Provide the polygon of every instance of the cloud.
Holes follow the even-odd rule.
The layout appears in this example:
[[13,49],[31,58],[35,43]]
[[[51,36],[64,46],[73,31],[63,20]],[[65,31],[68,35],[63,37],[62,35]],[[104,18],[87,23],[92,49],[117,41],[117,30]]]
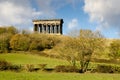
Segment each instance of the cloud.
[[[8,26],[6,25],[20,26],[22,28],[25,28],[25,25],[29,25],[29,23],[33,20],[31,19],[37,16],[42,15],[42,12],[39,12],[35,10],[35,9],[31,7],[29,0],[19,0],[21,1],[15,0],[0,0],[0,26],[5,26],[3,25]],[[27,26],[26,28],[28,29]],[[21,26],[22,24],[22,27]]]
[[91,23],[92,22],[96,22],[99,26],[98,30],[99,28],[100,30],[106,28],[110,27],[117,28],[120,32],[120,0],[85,0],[84,3],[85,1],[84,10],[88,15],[89,13]]
[[75,18],[71,20],[68,24],[68,28],[71,29],[78,27],[78,20]]
[[33,19],[48,18],[55,18],[57,14],[57,10],[69,4],[73,5],[74,3],[74,5],[80,0],[73,1],[75,0],[0,0],[0,26],[4,26],[11,25],[16,26],[21,29],[31,29],[33,25],[32,26],[32,21]]

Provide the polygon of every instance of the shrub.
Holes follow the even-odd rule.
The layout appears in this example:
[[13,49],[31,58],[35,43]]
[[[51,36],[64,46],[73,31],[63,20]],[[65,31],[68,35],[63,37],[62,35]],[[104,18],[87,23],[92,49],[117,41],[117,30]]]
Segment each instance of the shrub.
[[29,50],[36,50],[41,51],[45,49],[50,49],[54,47],[54,46],[60,42],[60,41],[56,36],[44,34],[30,34],[29,36],[31,40],[31,42]]
[[45,49],[45,43],[46,39],[45,35],[39,34],[31,34],[30,37],[31,41],[29,49],[31,51],[32,50],[36,50],[40,51]]
[[22,66],[20,65],[11,65],[9,69],[9,70],[13,71],[18,72],[22,70]]
[[25,35],[19,34],[15,34],[17,35],[14,35],[10,41],[10,45],[13,50],[20,51],[27,51],[29,49],[30,41],[29,37]]
[[113,73],[112,66],[110,65],[97,65],[97,71],[103,73]]
[[41,70],[44,70],[47,65],[48,64],[38,64]]
[[120,73],[120,67],[115,65],[99,65],[101,64],[97,65],[96,71],[102,73]]
[[120,57],[120,40],[113,40],[109,47],[109,52],[110,50],[109,56],[113,59],[119,59]]
[[12,64],[4,60],[1,60],[0,63],[0,70],[9,70],[12,65]]
[[0,70],[9,70],[12,64],[4,60],[1,60],[0,63]]
[[56,66],[55,69],[56,72],[78,72],[79,70],[74,66],[70,66],[58,65],[60,66]]
[[21,65],[17,66],[19,65],[13,65],[10,63],[4,60],[1,60],[0,63],[0,70],[3,70],[1,71],[6,70],[17,71],[17,72],[21,70],[22,69]]
[[32,64],[26,64],[25,66],[25,70],[30,72],[34,71],[34,65]]
[[2,34],[0,34],[0,53],[8,52],[10,49],[10,43],[9,42],[11,38],[12,34],[4,33]]

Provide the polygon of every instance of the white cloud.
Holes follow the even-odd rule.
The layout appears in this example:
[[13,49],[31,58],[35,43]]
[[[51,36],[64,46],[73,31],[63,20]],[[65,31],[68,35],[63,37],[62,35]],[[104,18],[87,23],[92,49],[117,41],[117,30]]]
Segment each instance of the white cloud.
[[78,27],[78,20],[75,18],[71,20],[68,24],[68,28],[71,29]]
[[[20,27],[21,29],[26,27],[25,26],[25,25],[29,25],[32,20],[32,18],[36,17],[37,16],[42,15],[42,12],[38,12],[33,8],[31,6],[29,2],[29,0],[24,0],[26,1],[22,0],[20,1],[16,0],[18,1],[14,0],[0,0],[0,26],[6,25],[4,26],[11,25],[12,25]],[[26,28],[28,29],[27,26]]]
[[53,18],[57,15],[56,11],[61,8],[68,4],[76,5],[74,4],[76,3],[80,0],[73,1],[75,0],[0,0],[0,26],[4,26],[5,24],[5,26],[10,25],[16,26],[20,29],[29,29],[27,28],[31,29],[33,27],[32,22],[33,19],[46,18]]
[[100,27],[100,29],[102,29],[106,27],[108,28],[109,27],[113,27],[118,29],[119,31],[120,29],[120,0],[85,0],[84,3],[85,1],[84,10],[85,12],[89,14],[90,18],[90,21],[93,22],[93,21],[98,23]]

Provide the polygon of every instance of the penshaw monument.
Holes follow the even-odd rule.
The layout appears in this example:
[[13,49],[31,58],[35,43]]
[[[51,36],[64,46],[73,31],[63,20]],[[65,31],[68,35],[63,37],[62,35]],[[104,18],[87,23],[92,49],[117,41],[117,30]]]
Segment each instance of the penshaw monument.
[[34,32],[37,32],[45,34],[62,34],[63,33],[62,29],[63,25],[63,19],[42,19],[40,20],[33,20],[34,28]]

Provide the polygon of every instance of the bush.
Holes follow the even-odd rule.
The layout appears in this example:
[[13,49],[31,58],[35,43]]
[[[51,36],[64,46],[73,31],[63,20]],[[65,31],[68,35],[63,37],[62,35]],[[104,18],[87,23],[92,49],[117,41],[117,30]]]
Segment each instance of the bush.
[[34,65],[32,64],[28,64],[26,65],[25,66],[25,70],[30,72],[34,71]]
[[103,73],[113,73],[112,66],[108,65],[98,65],[97,67],[97,71]]
[[72,66],[70,66],[58,65],[60,66],[56,66],[55,69],[56,72],[79,72],[79,71],[76,67]]
[[16,71],[20,71],[22,68],[20,64],[20,66],[16,65],[12,65],[12,64],[4,60],[1,60],[0,63],[0,69],[1,71],[6,70]]
[[11,66],[11,63],[8,62],[4,60],[1,60],[0,63],[0,70],[9,70]]
[[52,48],[60,42],[60,38],[59,40],[56,36],[44,34],[30,34],[29,36],[31,40],[31,43],[29,48],[30,52],[32,50],[36,50],[41,51],[45,49],[51,49]]
[[119,59],[120,57],[120,40],[119,39],[117,40],[113,40],[109,47],[109,52],[110,50],[109,56],[113,59]]
[[47,65],[48,64],[38,64],[41,70],[44,70]]
[[10,46],[13,50],[20,51],[27,51],[29,49],[30,41],[29,37],[25,35],[19,34],[15,34],[17,35],[14,35],[10,41]]
[[12,34],[4,33],[2,34],[0,34],[0,53],[5,53],[9,51],[10,51],[10,42],[9,44]]
[[31,34],[30,36],[29,34],[31,41],[29,49],[31,51],[32,50],[36,50],[41,51],[45,49],[45,46],[46,36],[41,34]]
[[120,67],[119,67],[115,65],[114,66],[112,65],[97,65],[96,71],[102,73],[120,73]]
[[22,70],[22,66],[20,65],[11,65],[9,70],[13,71],[18,72]]

